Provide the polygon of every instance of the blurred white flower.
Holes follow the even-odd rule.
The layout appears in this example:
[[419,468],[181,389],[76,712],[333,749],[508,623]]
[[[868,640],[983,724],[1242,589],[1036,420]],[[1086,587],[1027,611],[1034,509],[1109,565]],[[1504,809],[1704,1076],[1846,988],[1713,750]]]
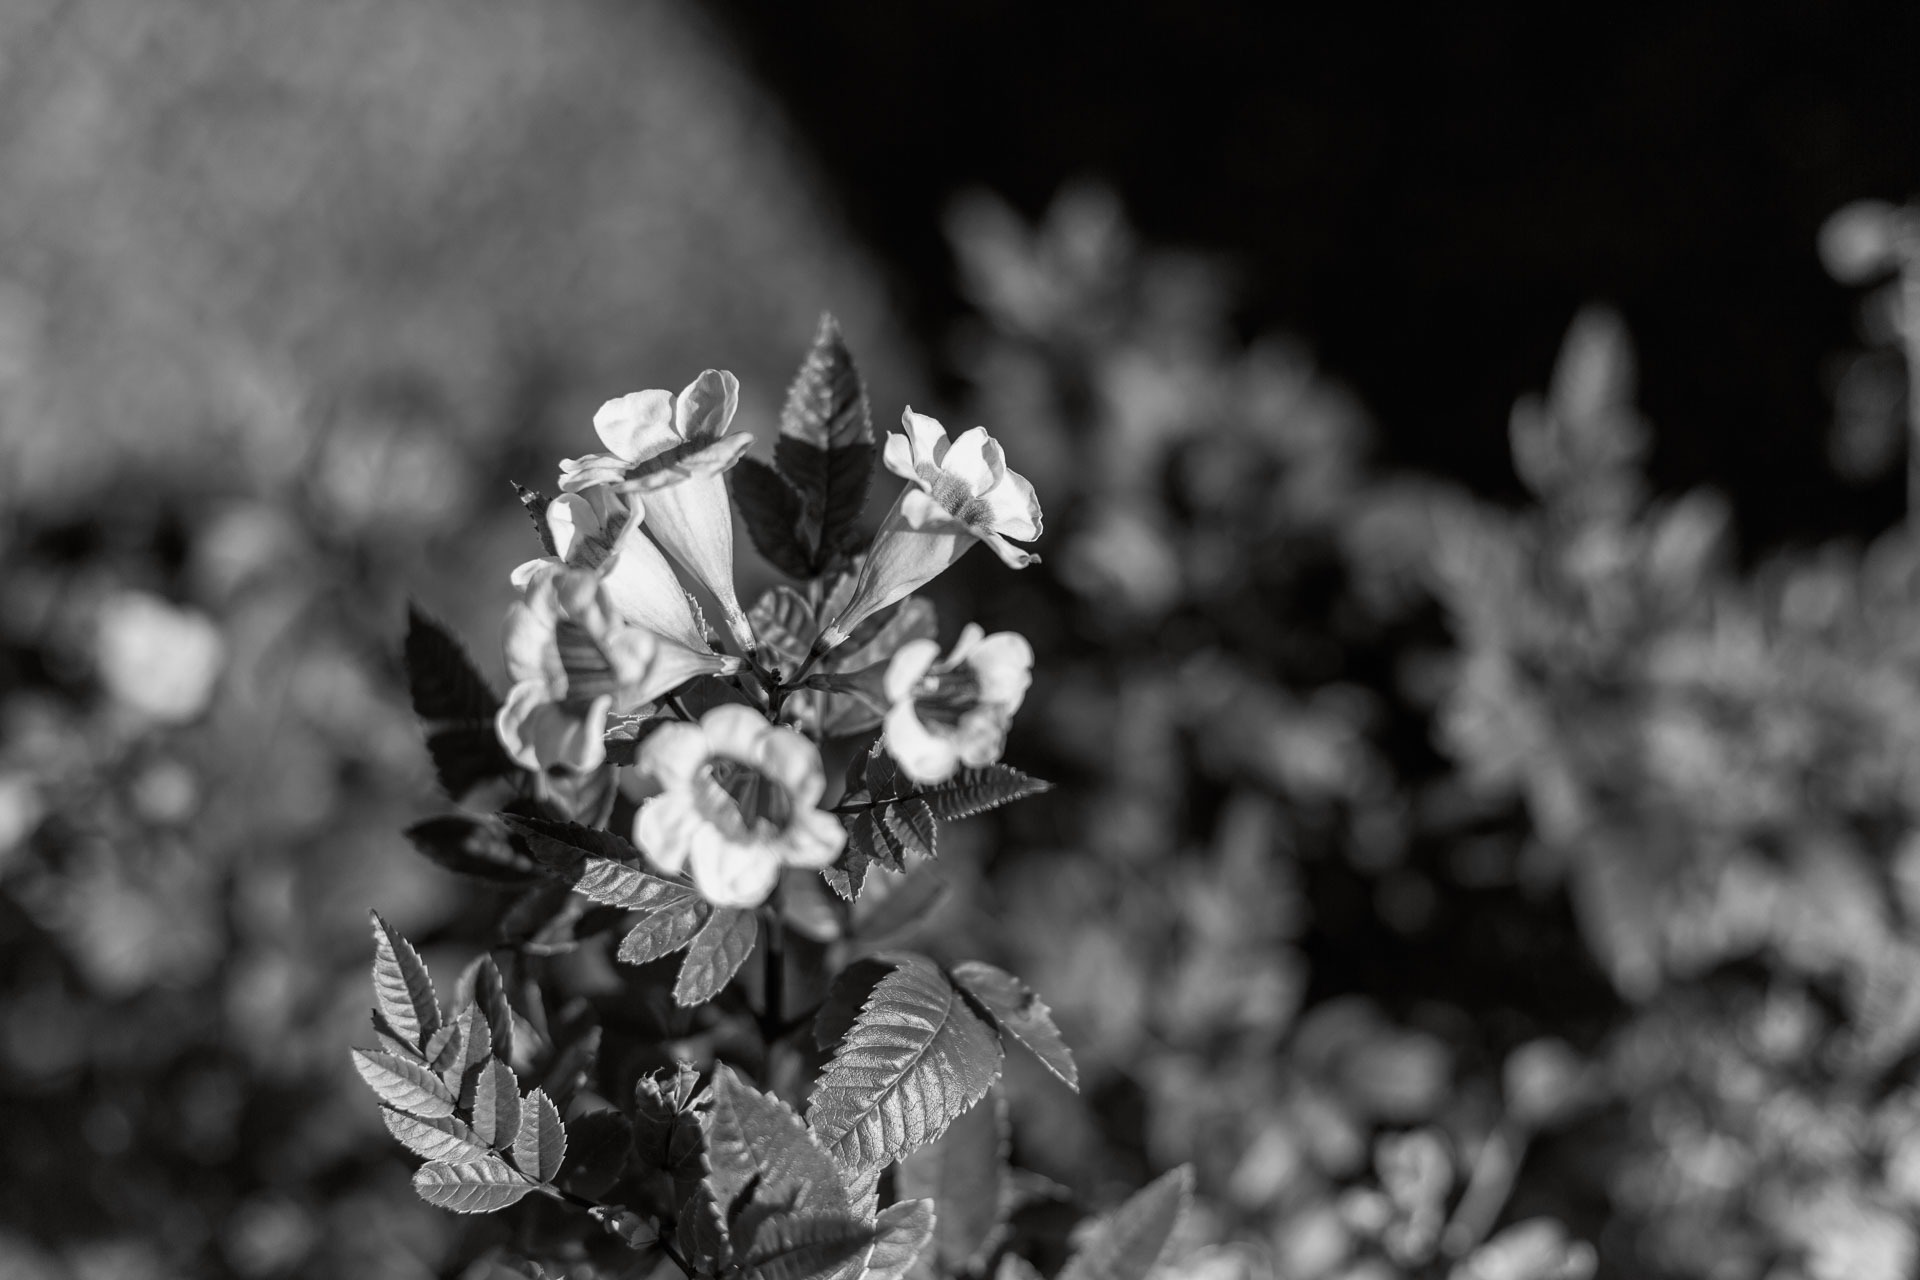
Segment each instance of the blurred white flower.
[[496,731],[509,756],[526,768],[543,771],[556,767],[590,773],[605,760],[604,738],[608,715],[633,713],[693,677],[737,667],[737,660],[692,650],[627,623],[615,609],[600,579],[589,570],[558,569],[531,575],[522,598],[510,608],[505,631],[506,662],[513,685],[496,716]]
[[0,773],[0,870],[4,868],[12,853],[31,836],[46,814],[47,807],[39,786],[33,778],[23,773]]
[[206,709],[225,664],[226,648],[216,623],[197,611],[180,608],[145,592],[126,590],[111,596],[100,609],[95,640],[95,663],[108,692],[121,703],[150,720],[179,724],[194,719]]
[[646,527],[661,546],[715,596],[723,608],[729,630],[742,648],[752,649],[754,640],[733,586],[733,535],[731,507],[723,477],[753,443],[750,434],[728,434],[738,401],[738,380],[729,372],[708,369],[675,397],[663,390],[640,391],[604,404],[594,418],[595,429],[610,452],[561,461],[560,488],[572,494],[612,485],[623,493],[646,493]]
[[771,892],[784,865],[818,869],[833,863],[847,839],[839,819],[817,807],[826,787],[819,748],[799,733],[771,724],[750,707],[730,703],[708,711],[698,723],[674,723],[656,730],[641,746],[636,767],[664,789],[641,805],[634,824],[634,842],[659,869],[674,875],[687,868],[700,892],[717,906],[743,908],[759,905]]
[[978,768],[999,759],[1011,721],[1030,686],[1034,656],[1030,644],[1016,632],[985,634],[979,625],[967,624],[947,659],[938,662],[939,646],[934,640],[918,639],[901,646],[888,664],[883,685],[889,708],[885,721],[886,746],[905,774],[917,782],[931,784],[948,780],[962,764]]
[[1039,557],[1012,546],[1007,540],[1032,541],[1042,532],[1042,514],[1032,484],[1006,466],[1003,448],[978,426],[950,443],[939,421],[908,409],[902,415],[906,434],[889,433],[883,456],[888,469],[911,482],[884,519],[845,610],[825,628],[817,647],[821,652],[839,645],[863,619],[904,598],[952,564],[977,541],[985,542],[1006,564],[1017,569],[1038,562]]

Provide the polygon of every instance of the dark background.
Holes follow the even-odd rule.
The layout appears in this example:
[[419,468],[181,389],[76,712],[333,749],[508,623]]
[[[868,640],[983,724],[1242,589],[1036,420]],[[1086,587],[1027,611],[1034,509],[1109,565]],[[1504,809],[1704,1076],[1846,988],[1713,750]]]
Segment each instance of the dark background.
[[837,0],[802,7],[726,0],[716,7],[829,171],[855,227],[887,258],[921,335],[936,343],[960,309],[938,216],[956,192],[981,185],[1035,214],[1067,179],[1091,176],[1114,184],[1147,240],[1226,252],[1240,269],[1244,324],[1288,329],[1311,340],[1331,371],[1352,381],[1380,418],[1394,461],[1451,474],[1496,497],[1517,494],[1504,434],[1513,395],[1542,384],[1567,319],[1583,300],[1608,300],[1625,314],[1642,353],[1643,403],[1658,430],[1653,475],[1662,488],[1709,482],[1734,496],[1747,549],[1887,526],[1901,510],[1899,478],[1861,489],[1839,481],[1823,461],[1824,364],[1853,341],[1851,297],[1824,277],[1813,248],[1820,221],[1843,202],[1869,195],[1901,200],[1920,188],[1920,98],[1910,64],[1920,44],[1920,8],[1908,3],[1489,6],[1279,5],[1218,0],[1038,4],[992,0],[888,6]]

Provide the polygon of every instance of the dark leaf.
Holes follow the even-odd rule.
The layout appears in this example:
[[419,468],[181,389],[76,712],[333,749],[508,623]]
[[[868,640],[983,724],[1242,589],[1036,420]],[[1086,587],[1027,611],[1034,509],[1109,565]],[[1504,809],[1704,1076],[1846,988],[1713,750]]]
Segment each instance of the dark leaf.
[[501,817],[534,859],[572,882],[583,872],[588,857],[636,865],[640,862],[640,854],[631,843],[614,833],[578,823],[530,817],[518,814],[505,814]]
[[499,741],[492,720],[480,724],[460,725],[429,729],[424,741],[437,778],[446,796],[459,801],[481,784],[497,778],[512,778],[525,773],[506,753]]
[[873,1241],[871,1230],[844,1214],[830,1216],[777,1214],[757,1220],[744,1240],[734,1237],[736,1261],[753,1280],[853,1280]]
[[876,798],[848,816],[848,846],[862,856],[895,871],[903,870],[908,854],[931,857],[937,853],[937,827],[932,809],[922,799],[888,800]]
[[510,1067],[495,1057],[481,1067],[471,1106],[473,1131],[478,1138],[490,1146],[504,1149],[512,1147],[519,1130],[521,1105],[518,1081]]
[[958,820],[995,808],[1015,800],[1051,790],[1052,784],[1029,776],[1004,764],[993,764],[980,768],[963,768],[949,781],[919,793],[931,807],[934,816],[942,820]]
[[863,849],[850,843],[835,866],[822,870],[822,876],[826,883],[839,897],[848,902],[857,902],[865,882],[868,868],[872,860]]
[[484,1012],[489,1033],[492,1056],[504,1061],[511,1061],[513,1046],[513,1017],[503,979],[490,954],[482,953],[463,972],[459,985],[461,1004],[470,1003]]
[[556,1054],[539,1087],[563,1107],[586,1083],[596,1066],[602,1034],[602,1028],[589,1022],[585,1026],[575,1022],[560,1042],[564,1045]]
[[939,1209],[934,1233],[933,1271],[945,1276],[971,1273],[999,1239],[1005,1205],[1009,1134],[1004,1106],[998,1093],[990,1090],[988,1096],[955,1121],[942,1136],[906,1157],[895,1170],[896,1194],[904,1198],[929,1198]]
[[445,1083],[425,1067],[394,1054],[354,1049],[352,1055],[356,1068],[363,1079],[383,1103],[406,1113],[429,1119],[453,1115],[455,1099]]
[[756,458],[742,458],[729,474],[731,492],[753,545],[773,567],[793,578],[811,578],[814,549],[805,531],[806,504],[800,493],[778,472]]
[[870,895],[855,907],[852,935],[864,943],[875,943],[897,936],[926,919],[944,898],[948,890],[947,884],[929,868],[923,866],[901,878],[888,878],[889,892],[883,897]]
[[1057,1280],[1143,1280],[1157,1264],[1188,1206],[1192,1187],[1192,1168],[1184,1165],[1155,1180],[1101,1220],[1087,1234],[1078,1253],[1064,1266]]
[[881,1211],[876,1222],[873,1248],[867,1260],[861,1280],[901,1280],[921,1257],[936,1233],[938,1217],[944,1217],[944,1205],[937,1218],[935,1202],[930,1199],[920,1198],[900,1201]]
[[758,933],[757,914],[751,910],[716,909],[692,940],[674,988],[674,1001],[683,1008],[701,1004],[719,994],[752,952]]
[[1077,1067],[1052,1018],[1051,1011],[1032,989],[1017,977],[984,962],[972,961],[955,966],[951,977],[984,1008],[998,1026],[1034,1054],[1050,1072],[1077,1091],[1078,1087]]
[[865,389],[833,315],[823,313],[810,350],[787,393],[780,417],[780,435],[826,450],[841,448],[854,444],[872,444],[873,436]]
[[626,934],[619,946],[616,959],[629,964],[645,964],[688,946],[698,935],[712,914],[709,905],[697,898],[648,913]]
[[815,1016],[814,1033],[816,1045],[823,1050],[833,1049],[853,1026],[876,986],[898,962],[898,957],[884,954],[856,960],[845,967],[834,979],[826,997]]
[[750,1202],[777,1205],[787,1214],[846,1215],[846,1195],[837,1166],[799,1117],[783,1102],[744,1083],[732,1068],[723,1064],[715,1069],[706,1139],[706,1187],[731,1224]]
[[784,585],[776,585],[763,592],[749,613],[749,621],[765,655],[772,660],[789,676],[803,663],[817,633],[817,622],[809,605],[797,591]]
[[539,864],[515,850],[497,822],[458,815],[445,815],[413,824],[404,833],[415,849],[431,861],[448,870],[482,882],[513,886],[533,883],[542,877]]
[[451,1161],[470,1161],[484,1158],[488,1153],[487,1145],[479,1140],[468,1125],[451,1115],[434,1118],[421,1118],[383,1107],[382,1116],[391,1134],[410,1150],[428,1160]]
[[519,1126],[512,1145],[514,1162],[527,1176],[543,1182],[551,1182],[560,1172],[567,1148],[567,1136],[560,1114],[552,1101],[540,1089],[534,1089],[523,1101],[520,1111]]
[[459,1213],[481,1213],[495,1211],[515,1203],[531,1190],[534,1186],[497,1155],[479,1160],[459,1163],[429,1162],[416,1172],[413,1182],[417,1193],[430,1204]]
[[678,1174],[686,1163],[697,1159],[702,1149],[702,1126],[696,1107],[701,1099],[698,1070],[689,1063],[680,1062],[671,1072],[663,1070],[638,1078],[634,1093],[634,1122],[636,1150],[652,1166],[670,1174]]
[[394,1034],[417,1049],[440,1029],[441,1013],[431,978],[426,966],[410,943],[390,927],[376,911],[371,916],[376,952],[373,968],[373,980],[378,1007]]
[[813,1091],[809,1120],[815,1132],[842,1164],[858,1169],[891,1162],[933,1139],[984,1095],[999,1071],[1002,1055],[998,1037],[931,960],[911,954],[899,957],[899,966],[878,983]]
[[701,1274],[718,1275],[728,1270],[731,1263],[731,1251],[724,1231],[720,1211],[703,1184],[684,1201],[677,1220],[676,1233],[682,1252]]
[[404,658],[413,709],[428,728],[427,746],[443,789],[456,801],[480,783],[496,777],[511,777],[521,772],[499,744],[492,722],[500,702],[459,643],[446,629],[415,606],[410,606]]
[[601,1194],[621,1177],[631,1148],[632,1130],[626,1118],[618,1110],[607,1109],[582,1113],[566,1124],[563,1169],[565,1184],[576,1193],[591,1196]]

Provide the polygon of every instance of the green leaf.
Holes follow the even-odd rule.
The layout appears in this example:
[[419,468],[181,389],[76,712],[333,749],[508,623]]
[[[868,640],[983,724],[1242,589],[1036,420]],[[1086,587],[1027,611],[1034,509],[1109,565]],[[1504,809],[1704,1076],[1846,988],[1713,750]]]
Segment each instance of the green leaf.
[[898,957],[883,955],[862,958],[849,963],[833,980],[826,997],[815,1016],[814,1029],[815,1042],[821,1050],[831,1050],[850,1031],[875,987],[896,965]]
[[847,1216],[797,1216],[780,1213],[758,1221],[744,1241],[734,1238],[736,1261],[753,1280],[835,1280],[856,1275],[874,1240],[869,1228]]
[[757,915],[754,911],[722,908],[715,910],[693,939],[679,973],[673,993],[676,1004],[688,1008],[703,1003],[720,993],[752,952],[758,935]]
[[671,1072],[663,1070],[638,1078],[634,1091],[633,1123],[635,1151],[644,1162],[682,1182],[698,1182],[704,1175],[700,1168],[705,1139],[698,1107],[705,1098],[699,1087],[699,1073],[690,1063],[680,1062]]
[[719,1210],[703,1184],[684,1200],[677,1218],[676,1233],[682,1252],[700,1273],[717,1276],[728,1270],[732,1261],[731,1252]]
[[462,1001],[483,1010],[490,1035],[489,1043],[492,1054],[503,1061],[511,1060],[513,1045],[513,1017],[502,977],[491,956],[484,952],[463,971],[459,984]]
[[566,1185],[577,1193],[590,1196],[601,1194],[622,1176],[631,1150],[633,1131],[625,1116],[613,1108],[582,1113],[566,1123],[562,1177]]
[[614,834],[573,824],[509,817],[508,822],[538,859],[571,879],[573,890],[599,903],[643,913],[619,948],[619,960],[639,965],[669,954],[690,942],[708,916],[709,907],[694,888],[647,873],[638,866],[639,853],[627,842]]
[[481,1160],[457,1163],[434,1161],[424,1165],[416,1172],[413,1182],[416,1191],[427,1203],[459,1213],[482,1213],[495,1211],[513,1204],[532,1190],[533,1185],[499,1157],[491,1155]]
[[637,866],[641,856],[631,843],[612,832],[568,821],[558,821],[510,813],[500,815],[503,821],[525,845],[529,854],[539,862],[572,884],[584,873],[586,860],[595,858]]
[[454,1111],[454,1097],[444,1082],[424,1067],[395,1054],[357,1049],[351,1051],[355,1065],[362,1078],[382,1102],[400,1111],[428,1119],[452,1115]]
[[815,550],[813,577],[833,567],[833,562],[860,549],[858,522],[871,484],[875,450],[869,405],[862,379],[832,315],[823,315],[810,350],[787,393],[781,414],[775,455],[781,470],[799,492],[807,507],[806,542]]
[[775,585],[762,593],[749,613],[749,621],[765,655],[772,659],[785,674],[791,675],[803,664],[818,631],[818,624],[812,609],[798,592],[786,585]]
[[443,626],[410,604],[404,659],[413,710],[428,727],[427,745],[440,783],[450,797],[457,800],[479,784],[495,777],[511,777],[521,772],[501,747],[492,723],[500,702],[459,643]]
[[504,1149],[512,1147],[519,1129],[521,1102],[517,1077],[504,1062],[494,1057],[482,1066],[475,1088],[471,1109],[473,1130],[478,1138],[490,1146]]
[[939,1138],[908,1155],[895,1169],[895,1192],[902,1198],[927,1198],[939,1208],[934,1234],[933,1270],[942,1275],[970,1274],[997,1243],[1005,1217],[1007,1164],[1010,1135],[1005,1110],[998,1092],[990,1090],[986,1098],[962,1115]]
[[715,1069],[705,1147],[706,1187],[731,1224],[749,1203],[775,1204],[789,1214],[846,1215],[846,1196],[839,1169],[802,1120],[785,1103],[746,1084],[731,1067],[722,1064]]
[[872,895],[856,907],[852,931],[854,937],[865,943],[875,943],[895,937],[927,918],[945,897],[949,885],[929,868],[923,866],[901,878],[889,880],[890,893],[876,900]]
[[428,1160],[449,1161],[470,1161],[484,1158],[488,1153],[487,1145],[478,1139],[469,1126],[453,1115],[422,1119],[383,1106],[382,1117],[392,1135],[410,1150]]
[[688,946],[698,935],[713,913],[708,904],[696,897],[649,913],[626,934],[616,953],[619,962],[636,965],[649,963]]
[[901,1280],[919,1259],[936,1233],[937,1223],[935,1201],[921,1198],[897,1202],[881,1211],[876,1222],[874,1243],[861,1280]]
[[542,1182],[550,1182],[558,1175],[566,1153],[567,1143],[566,1131],[557,1108],[544,1092],[536,1088],[525,1098],[520,1110],[519,1127],[512,1144],[514,1163],[528,1176]]
[[1077,1065],[1052,1019],[1051,1011],[1032,989],[1015,976],[984,962],[972,961],[957,966],[951,971],[953,979],[984,1008],[1000,1028],[1033,1053],[1049,1071],[1078,1092]]
[[800,492],[779,471],[755,458],[744,457],[731,469],[728,478],[734,505],[739,510],[751,541],[760,554],[779,571],[800,580],[813,577],[814,548],[806,532],[806,503]]
[[831,450],[874,441],[865,388],[833,315],[823,313],[810,349],[789,389],[780,416],[780,435],[822,450]]
[[902,800],[875,800],[849,817],[848,824],[848,847],[859,855],[896,871],[902,870],[909,854],[933,858],[937,852],[937,826],[933,810],[924,800],[913,798]]
[[872,860],[860,847],[849,844],[842,854],[837,864],[822,870],[822,877],[835,894],[847,902],[857,902],[866,880],[867,872]]
[[449,1067],[462,1062],[463,1036],[461,1023],[457,1020],[443,1024],[423,1048],[423,1055],[430,1069],[443,1077]]
[[858,1169],[891,1162],[933,1139],[984,1095],[998,1073],[1003,1056],[998,1037],[934,963],[921,955],[899,955],[897,968],[878,983],[814,1089],[808,1122],[841,1164]]
[[440,1028],[441,1013],[428,969],[416,951],[407,940],[391,928],[377,912],[370,912],[376,951],[373,967],[373,980],[378,1008],[398,1037],[411,1043],[417,1050]]
[[1088,1232],[1077,1254],[1066,1263],[1057,1280],[1143,1280],[1158,1263],[1185,1212],[1192,1193],[1192,1167],[1183,1165],[1155,1180],[1101,1220]]
[[919,793],[930,805],[935,817],[947,821],[967,818],[1016,800],[1051,790],[1053,784],[1028,776],[1005,764],[992,764],[981,768],[963,768],[949,781]]
[[541,878],[540,866],[514,849],[496,822],[459,815],[445,815],[414,824],[403,832],[416,851],[444,869],[487,884],[514,886],[532,884]]

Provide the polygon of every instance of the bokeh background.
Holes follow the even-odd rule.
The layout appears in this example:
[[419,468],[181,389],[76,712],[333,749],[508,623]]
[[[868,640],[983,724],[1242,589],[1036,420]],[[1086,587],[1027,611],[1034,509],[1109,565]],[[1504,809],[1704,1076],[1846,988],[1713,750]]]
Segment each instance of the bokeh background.
[[497,622],[531,535],[508,482],[545,483],[607,397],[729,367],[762,434],[823,308],[839,316],[885,424],[904,405],[993,429],[1047,506],[1046,565],[1014,578],[972,556],[935,591],[949,635],[968,619],[1029,634],[1040,662],[1008,759],[1059,788],[951,833],[941,859],[954,890],[919,945],[1002,960],[1046,994],[1083,1063],[1084,1095],[1015,1073],[1016,1160],[1097,1208],[1171,1163],[1195,1161],[1202,1191],[1184,1271],[1195,1280],[1543,1280],[1556,1276],[1897,1280],[1920,1267],[1920,841],[1920,564],[1906,532],[1906,376],[1894,286],[1834,283],[1816,252],[1824,219],[1847,201],[1920,189],[1919,12],[1904,4],[1664,5],[1584,14],[1230,3],[789,5],[477,0],[16,0],[0,8],[0,1184],[0,1274],[42,1280],[461,1275],[478,1252],[471,1226],[420,1204],[345,1055],[365,1033],[368,906],[457,967],[496,896],[418,858],[399,831],[440,810],[397,656],[408,598],[448,621],[495,674]]

